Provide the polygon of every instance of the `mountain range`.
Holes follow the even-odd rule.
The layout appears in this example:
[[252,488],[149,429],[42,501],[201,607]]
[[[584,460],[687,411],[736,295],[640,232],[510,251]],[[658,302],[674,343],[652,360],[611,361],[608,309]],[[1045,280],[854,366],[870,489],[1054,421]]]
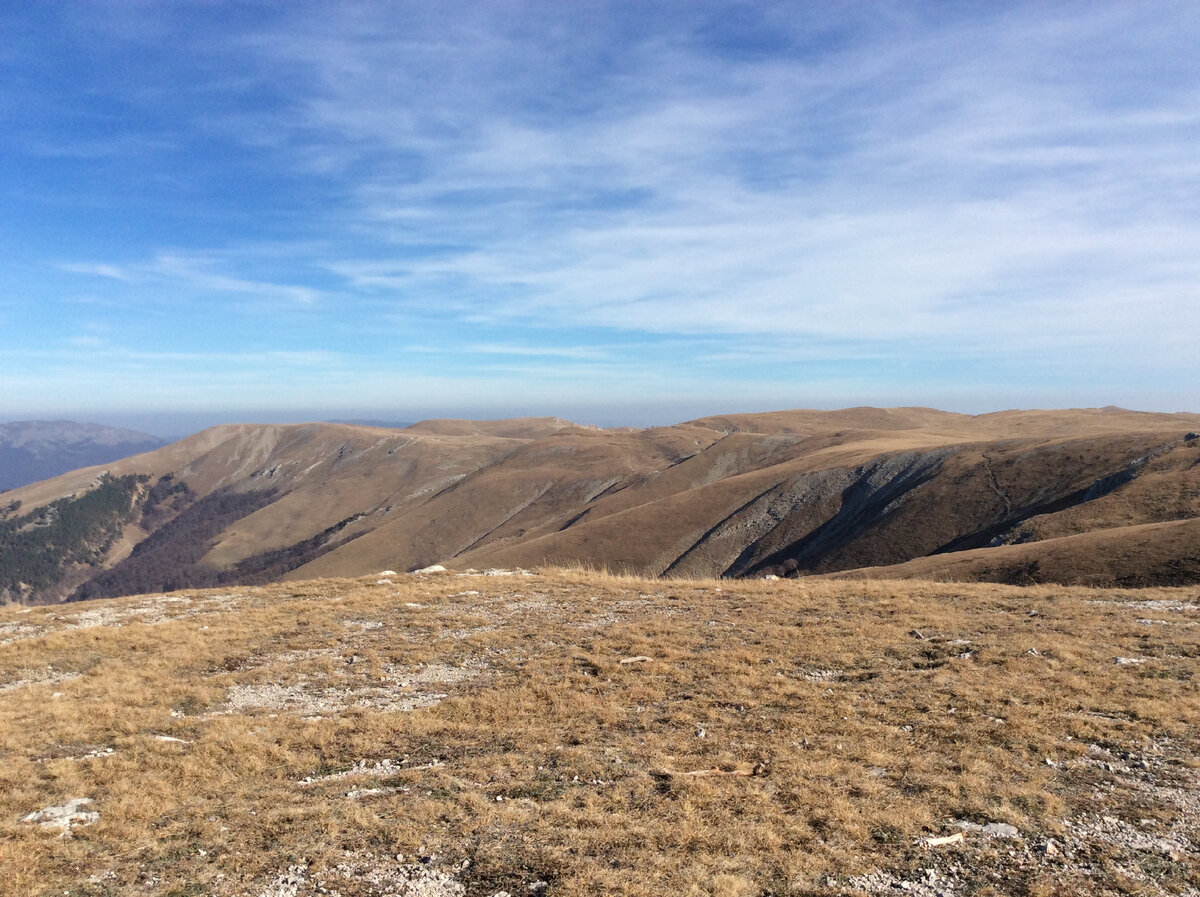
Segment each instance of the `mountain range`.
[[62,420],[58,421],[24,421],[0,424],[0,492],[49,478],[82,467],[108,463],[128,456],[162,447],[165,441],[151,435],[132,430]]
[[599,429],[551,418],[492,421],[430,420],[400,430],[330,423],[219,426],[138,456],[71,472],[7,492],[0,503],[0,592],[9,600],[45,602],[228,584],[357,575],[440,564],[457,569],[578,565],[659,577],[871,576],[1131,586],[1200,583],[1200,415],[1143,413],[1114,408],[963,415],[923,408],[857,408],[718,416],[650,429]]

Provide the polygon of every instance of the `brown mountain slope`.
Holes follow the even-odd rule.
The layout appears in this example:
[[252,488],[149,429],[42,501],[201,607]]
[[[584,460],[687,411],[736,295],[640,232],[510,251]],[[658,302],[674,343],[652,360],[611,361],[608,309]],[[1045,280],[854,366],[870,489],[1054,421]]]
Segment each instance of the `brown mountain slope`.
[[[1194,518],[1200,511],[1200,440],[1186,438],[1200,427],[1200,416],[1151,414],[1117,410],[1015,411],[974,417],[920,408],[856,409],[723,416],[645,430],[583,428],[555,418],[508,421],[430,421],[402,430],[330,424],[224,426],[105,468],[90,468],[5,494],[22,505],[1,520],[0,589],[25,600],[61,599],[67,586],[34,586],[14,570],[51,521],[73,513],[63,501],[37,516],[35,509],[93,490],[100,477],[128,477],[123,531],[114,539],[112,526],[74,550],[71,583],[87,580],[76,598],[202,585],[365,573],[442,563],[456,568],[576,563],[656,575],[725,576],[827,573],[1122,527]],[[1085,549],[1077,566],[1057,566],[1077,580],[1089,576]],[[1185,526],[1181,544],[1197,535]]]
[[901,564],[857,569],[826,575],[838,579],[916,579],[949,582],[990,582],[1024,585],[1047,583],[1067,583],[1100,587],[1136,588],[1200,583],[1200,517],[1183,520],[1112,528],[1042,541],[924,557]]
[[409,433],[442,436],[494,436],[506,438],[535,439],[556,434],[564,431],[591,430],[558,417],[544,417],[481,421],[458,419],[430,419],[413,424],[406,429]]

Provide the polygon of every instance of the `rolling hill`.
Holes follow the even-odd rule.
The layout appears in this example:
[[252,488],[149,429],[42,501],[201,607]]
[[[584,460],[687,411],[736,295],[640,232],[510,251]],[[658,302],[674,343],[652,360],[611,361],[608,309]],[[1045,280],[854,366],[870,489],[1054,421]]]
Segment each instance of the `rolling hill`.
[[575,564],[648,575],[749,577],[823,574],[921,576],[1027,582],[1171,585],[1200,581],[1200,415],[1142,413],[1113,408],[962,415],[921,408],[855,409],[720,416],[651,429],[597,429],[554,418],[493,421],[431,420],[400,430],[334,424],[232,425],[213,428],[156,451],[12,490],[0,510],[0,587],[10,600],[46,601],[408,569],[439,563],[458,569]]

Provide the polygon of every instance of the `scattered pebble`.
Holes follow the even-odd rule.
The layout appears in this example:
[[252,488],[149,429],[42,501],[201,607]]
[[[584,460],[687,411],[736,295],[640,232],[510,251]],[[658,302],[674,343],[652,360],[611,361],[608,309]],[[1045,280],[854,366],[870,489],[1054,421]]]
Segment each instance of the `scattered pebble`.
[[362,853],[349,853],[337,865],[314,871],[304,862],[291,865],[276,875],[268,885],[257,893],[256,897],[309,897],[347,893],[369,897],[462,897],[466,891],[453,875],[439,869],[431,862],[407,863],[400,854],[394,858]]

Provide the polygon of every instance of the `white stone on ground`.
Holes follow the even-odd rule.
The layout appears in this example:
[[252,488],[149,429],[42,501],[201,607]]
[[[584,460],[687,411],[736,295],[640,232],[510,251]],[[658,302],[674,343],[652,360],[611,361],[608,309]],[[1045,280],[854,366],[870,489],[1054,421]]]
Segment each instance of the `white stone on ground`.
[[100,814],[95,811],[82,809],[94,803],[90,798],[75,798],[62,805],[47,807],[29,814],[22,819],[23,822],[39,824],[44,827],[61,829],[64,837],[69,836],[73,826],[86,826],[98,821]]

